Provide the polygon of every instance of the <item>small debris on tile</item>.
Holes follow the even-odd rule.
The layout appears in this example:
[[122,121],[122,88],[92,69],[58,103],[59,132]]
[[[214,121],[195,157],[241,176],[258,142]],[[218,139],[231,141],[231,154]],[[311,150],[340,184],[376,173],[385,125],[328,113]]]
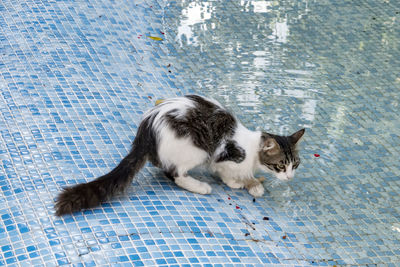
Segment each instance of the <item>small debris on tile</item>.
[[281,237],[283,238],[281,239],[286,239],[288,237],[285,235]]
[[316,157],[320,157],[320,154],[316,153],[313,155]]
[[157,101],[156,99],[155,105],[158,105],[162,103],[163,102],[165,101],[162,99],[158,99]]
[[156,41],[162,41],[163,39],[159,37],[153,36],[146,36],[149,38]]
[[256,200],[257,199],[253,198],[253,202],[256,202]]
[[159,32],[164,35],[165,35],[165,33],[161,31]]
[[236,209],[240,209],[240,207],[238,206],[236,206]]
[[249,236],[251,234],[249,233],[245,233],[245,236]]
[[150,96],[148,96],[148,99],[152,99],[152,97]]
[[168,68],[172,66],[171,65],[170,62],[167,66]]
[[263,217],[263,220],[269,220],[269,217]]
[[231,197],[228,197],[228,200],[231,200]]

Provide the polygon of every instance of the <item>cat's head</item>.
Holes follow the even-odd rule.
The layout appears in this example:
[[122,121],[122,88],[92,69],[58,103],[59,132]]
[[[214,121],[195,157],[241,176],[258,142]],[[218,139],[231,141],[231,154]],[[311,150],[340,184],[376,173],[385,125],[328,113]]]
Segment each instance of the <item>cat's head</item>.
[[298,143],[305,131],[305,129],[302,129],[289,136],[280,136],[267,133],[263,132],[261,138],[261,144],[259,154],[260,168],[264,171],[273,172],[277,178],[281,180],[289,180],[293,178],[295,171],[298,167],[300,163],[300,159],[298,155],[297,146]]

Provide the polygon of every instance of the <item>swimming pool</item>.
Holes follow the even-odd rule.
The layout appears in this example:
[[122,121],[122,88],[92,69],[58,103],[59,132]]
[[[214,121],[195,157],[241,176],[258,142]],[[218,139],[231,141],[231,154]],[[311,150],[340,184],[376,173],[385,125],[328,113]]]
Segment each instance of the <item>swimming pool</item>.
[[[61,265],[90,266],[219,265],[230,266],[390,265],[400,265],[399,164],[399,140],[400,38],[400,5],[398,1],[292,1],[108,1],[104,0],[70,1],[5,1],[0,2],[0,110],[0,189],[0,266],[57,266]],[[54,217],[54,199],[62,187],[91,180],[111,170],[128,151],[142,114],[158,100],[191,93],[214,97],[234,112],[247,127],[286,135],[305,126],[306,132],[300,151],[302,162],[293,181],[280,183],[268,175],[265,184],[268,193],[256,201],[243,190],[231,190],[201,169],[194,174],[212,182],[213,194],[205,196],[193,194],[177,187],[152,165],[146,165],[127,192],[94,209],[61,218]]]

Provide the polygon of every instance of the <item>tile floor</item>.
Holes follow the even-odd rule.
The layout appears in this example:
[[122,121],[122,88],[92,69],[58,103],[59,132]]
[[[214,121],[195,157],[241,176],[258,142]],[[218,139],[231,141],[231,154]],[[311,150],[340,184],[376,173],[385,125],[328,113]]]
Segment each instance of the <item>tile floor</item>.
[[[169,1],[163,0],[129,1],[94,0],[1,0],[0,8],[0,266],[272,266],[400,266],[400,180],[399,176],[400,128],[399,102],[400,98],[400,2],[396,0],[335,1],[331,0],[239,1]],[[154,104],[155,100],[190,93],[212,96],[231,109],[251,129],[262,128],[273,133],[288,134],[304,126],[308,129],[301,147],[302,163],[293,181],[281,184],[268,175],[265,185],[268,192],[255,202],[245,191],[229,189],[204,171],[196,173],[212,182],[214,189],[212,195],[202,196],[181,190],[150,165],[146,165],[127,192],[94,209],[61,218],[54,217],[54,199],[62,187],[90,180],[111,170],[128,151],[143,112]]]

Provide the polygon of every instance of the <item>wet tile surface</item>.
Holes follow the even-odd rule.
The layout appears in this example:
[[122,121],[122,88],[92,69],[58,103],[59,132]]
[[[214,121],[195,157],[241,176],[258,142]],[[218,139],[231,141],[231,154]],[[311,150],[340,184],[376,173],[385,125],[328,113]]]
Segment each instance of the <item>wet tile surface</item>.
[[[7,1],[0,2],[0,161],[0,266],[50,266],[71,265],[78,266],[231,265],[236,266],[297,265],[302,266],[319,265],[400,265],[399,165],[400,125],[399,115],[400,63],[400,5],[398,1],[258,1],[48,1]],[[268,175],[265,184],[268,193],[256,201],[243,190],[231,190],[202,170],[195,174],[211,181],[214,192],[208,196],[197,195],[179,189],[150,164],[142,170],[126,193],[95,209],[60,218],[54,217],[53,200],[62,187],[90,180],[112,169],[128,151],[143,112],[157,100],[188,93],[197,93],[215,98],[228,107],[251,129],[264,129],[273,133],[288,134],[302,127],[308,128],[301,149],[302,163],[293,181],[281,184]]]

